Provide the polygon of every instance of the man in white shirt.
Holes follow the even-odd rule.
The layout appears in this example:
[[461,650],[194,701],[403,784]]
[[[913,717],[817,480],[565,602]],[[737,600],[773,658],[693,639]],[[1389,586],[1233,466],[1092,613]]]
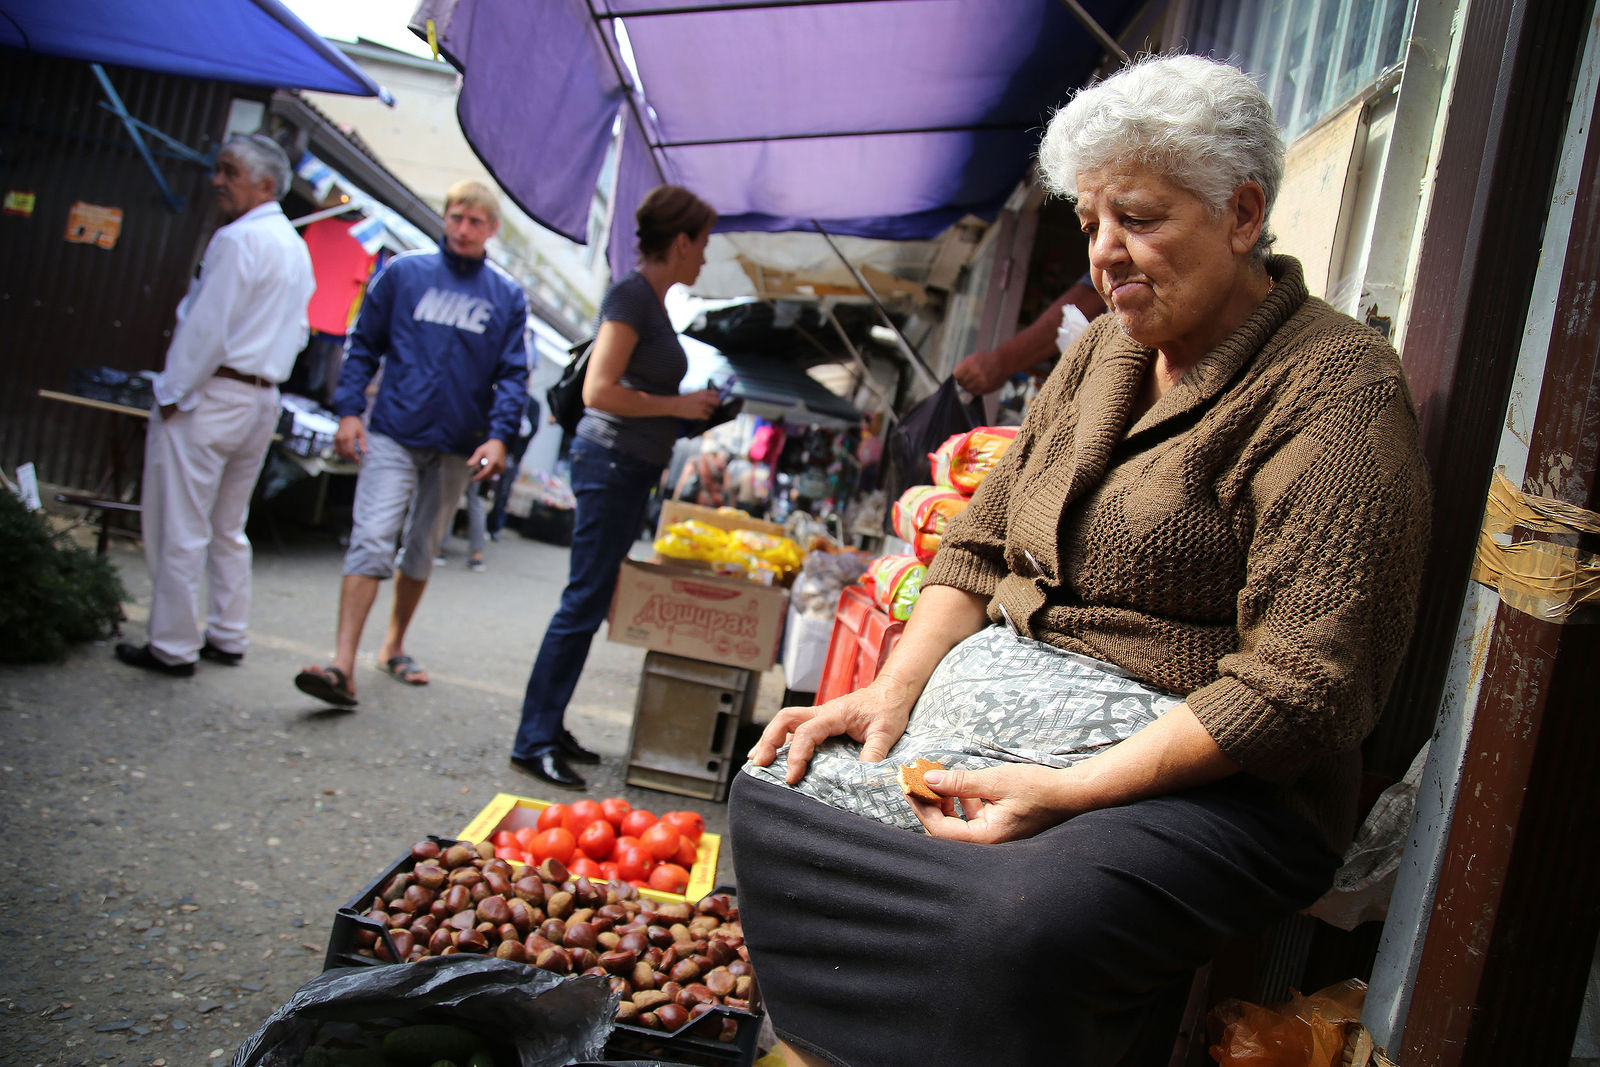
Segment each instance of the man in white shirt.
[[[198,657],[235,665],[244,657],[250,596],[251,547],[244,531],[249,502],[278,419],[278,384],[287,378],[308,338],[307,305],[315,285],[309,253],[277,202],[288,190],[292,171],[284,151],[267,136],[256,134],[229,139],[220,152],[211,183],[225,224],[212,236],[199,270],[179,308],[163,371],[156,379],[143,478],[142,525],[152,588],[147,645],[118,644],[115,651],[121,662],[169,675],[189,676]],[[208,614],[202,633],[197,602],[202,576],[208,584]]]

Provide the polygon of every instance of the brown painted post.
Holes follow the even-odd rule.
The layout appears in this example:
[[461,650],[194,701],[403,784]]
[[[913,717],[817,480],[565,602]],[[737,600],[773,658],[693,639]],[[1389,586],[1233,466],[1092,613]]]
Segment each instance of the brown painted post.
[[[1600,625],[1545,623],[1502,605],[1496,619],[1442,868],[1397,1060],[1408,1065],[1567,1064],[1600,922],[1600,776],[1594,765],[1600,746]],[[1591,120],[1527,467],[1526,491],[1600,511],[1596,469],[1600,447],[1600,139]],[[1501,204],[1519,216],[1529,203]],[[1592,536],[1579,545],[1594,552]]]
[[1540,249],[1544,218],[1568,109],[1568,93],[1591,4],[1529,0],[1471,0],[1460,31],[1463,40],[1434,186],[1404,339],[1403,360],[1421,416],[1423,443],[1434,485],[1433,539],[1412,642],[1381,727],[1365,748],[1372,772],[1398,779],[1432,731],[1450,658]]

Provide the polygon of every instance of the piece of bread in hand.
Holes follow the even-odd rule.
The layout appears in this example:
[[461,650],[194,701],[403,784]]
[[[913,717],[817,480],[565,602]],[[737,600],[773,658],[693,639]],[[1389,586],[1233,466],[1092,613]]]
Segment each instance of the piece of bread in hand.
[[946,769],[942,763],[924,758],[915,758],[912,763],[901,766],[898,771],[899,784],[903,792],[908,796],[935,803],[944,799],[926,784],[924,776],[927,771]]

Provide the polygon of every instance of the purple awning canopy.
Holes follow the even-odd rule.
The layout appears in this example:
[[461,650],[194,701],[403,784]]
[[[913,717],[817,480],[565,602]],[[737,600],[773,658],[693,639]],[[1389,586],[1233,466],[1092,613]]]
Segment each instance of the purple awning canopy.
[[378,97],[390,103],[389,94],[277,0],[0,0],[0,46],[90,62],[111,64],[193,77],[275,88],[297,88]]
[[[993,215],[1026,172],[1048,114],[1089,77],[1104,53],[1058,0],[687,0],[424,0],[411,25],[421,33],[431,17],[443,52],[464,73],[458,111],[464,133],[498,181],[534,219],[576,241],[587,240],[590,204],[617,117],[626,122],[617,178],[611,259],[614,269],[631,264],[631,212],[645,190],[665,180],[690,187],[719,210],[721,231],[782,231],[822,227],[835,234],[906,240],[932,238],[966,214]],[[1090,0],[1083,7],[1114,35],[1137,6],[1124,0]],[[625,58],[630,48],[638,72],[636,83]]]

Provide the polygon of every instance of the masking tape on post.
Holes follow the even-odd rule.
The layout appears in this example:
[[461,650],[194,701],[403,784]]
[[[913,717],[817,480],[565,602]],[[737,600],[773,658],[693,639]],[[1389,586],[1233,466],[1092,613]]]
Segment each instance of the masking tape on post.
[[1517,529],[1575,537],[1583,533],[1600,534],[1600,515],[1570,504],[1521,492],[1500,472],[1496,470],[1489,494],[1471,578],[1497,591],[1505,605],[1543,621],[1557,623],[1600,621],[1600,614],[1593,609],[1600,604],[1600,556],[1578,550],[1575,546],[1529,539],[1509,541]]

